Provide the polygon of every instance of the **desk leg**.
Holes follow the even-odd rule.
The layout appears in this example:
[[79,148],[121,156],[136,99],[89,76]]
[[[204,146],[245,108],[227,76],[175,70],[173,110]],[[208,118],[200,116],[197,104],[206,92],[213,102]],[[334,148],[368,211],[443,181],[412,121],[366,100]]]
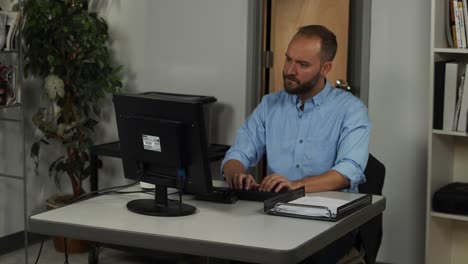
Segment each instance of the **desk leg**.
[[88,264],[98,264],[99,262],[99,252],[100,248],[99,244],[91,242],[88,254]]
[[98,190],[98,159],[97,155],[92,152],[94,151],[90,151],[90,168],[91,172],[90,179],[90,189],[91,191],[95,191]]

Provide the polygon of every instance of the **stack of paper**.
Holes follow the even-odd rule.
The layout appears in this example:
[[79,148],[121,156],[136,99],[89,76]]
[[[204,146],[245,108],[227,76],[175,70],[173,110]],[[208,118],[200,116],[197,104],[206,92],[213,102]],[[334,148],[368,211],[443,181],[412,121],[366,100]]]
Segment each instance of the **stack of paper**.
[[[286,204],[280,204],[276,207],[276,211],[279,212],[299,215],[312,216],[335,217],[337,212],[337,208],[349,202],[350,201],[340,199],[328,198],[327,197],[305,196],[289,202]],[[331,212],[331,216],[329,215]]]

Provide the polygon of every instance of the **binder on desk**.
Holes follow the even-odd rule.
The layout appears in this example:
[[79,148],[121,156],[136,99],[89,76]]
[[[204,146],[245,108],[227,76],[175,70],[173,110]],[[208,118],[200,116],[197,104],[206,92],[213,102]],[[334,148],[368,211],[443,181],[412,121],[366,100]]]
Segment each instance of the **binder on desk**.
[[273,215],[319,220],[328,221],[337,221],[371,204],[372,202],[372,194],[363,194],[360,197],[350,201],[348,200],[339,199],[317,196],[305,196],[305,191],[304,186],[295,190],[290,191],[275,197],[268,199],[264,201],[264,212]]

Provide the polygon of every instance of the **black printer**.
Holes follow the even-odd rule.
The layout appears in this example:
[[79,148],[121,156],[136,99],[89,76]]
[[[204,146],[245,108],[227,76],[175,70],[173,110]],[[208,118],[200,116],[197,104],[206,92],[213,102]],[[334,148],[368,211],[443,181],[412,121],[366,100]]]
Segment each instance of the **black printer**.
[[447,185],[441,188],[435,192],[433,198],[432,202],[433,210],[439,212],[444,213],[455,214],[468,215],[468,183],[459,182],[455,182]]

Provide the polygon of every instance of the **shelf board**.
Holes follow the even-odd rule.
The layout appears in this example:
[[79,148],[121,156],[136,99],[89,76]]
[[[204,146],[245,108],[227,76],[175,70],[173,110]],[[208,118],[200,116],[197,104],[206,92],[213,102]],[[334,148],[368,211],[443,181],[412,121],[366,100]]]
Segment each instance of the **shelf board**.
[[21,176],[14,175],[8,174],[0,173],[0,178],[5,177],[3,178],[8,178],[20,180],[24,180],[25,179]]
[[8,118],[0,117],[0,121],[13,122],[20,122],[24,121],[22,119]]
[[448,219],[463,221],[468,221],[468,216],[460,215],[450,214],[442,213],[431,211],[431,216],[436,217]]
[[10,50],[8,51],[4,50],[0,50],[0,54],[15,54],[19,53],[18,50]]
[[453,136],[468,137],[468,133],[464,132],[455,131],[441,130],[433,129],[432,132],[434,134],[444,135]]
[[23,120],[22,114],[21,103],[16,103],[11,105],[5,106],[0,106],[0,121],[20,122],[24,121]]
[[464,48],[434,48],[434,52],[439,53],[445,53],[462,54],[468,54],[468,49]]
[[20,107],[21,105],[21,103],[15,103],[11,105],[1,106],[0,105],[0,110],[2,109],[6,109]]

